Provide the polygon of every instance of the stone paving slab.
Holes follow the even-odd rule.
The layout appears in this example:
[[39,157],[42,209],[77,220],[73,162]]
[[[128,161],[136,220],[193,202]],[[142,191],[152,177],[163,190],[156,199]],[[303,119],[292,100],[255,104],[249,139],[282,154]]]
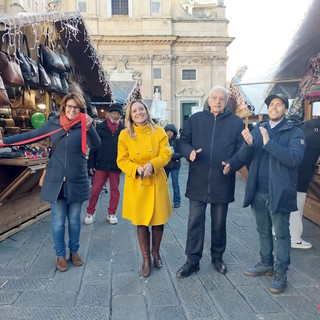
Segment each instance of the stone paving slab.
[[266,313],[270,311],[271,310],[274,312],[282,312],[283,310],[278,303],[274,300],[272,298],[267,292],[265,289],[258,285],[254,285],[252,286],[245,286],[239,287],[239,291],[250,305],[255,312],[258,313]]
[[152,271],[152,276],[142,282],[145,293],[148,303],[149,308],[164,307],[172,306],[177,307],[179,306],[179,300],[176,294],[174,285],[170,276],[165,268],[157,269],[153,267],[151,273]]
[[57,308],[43,307],[39,308],[25,307],[26,308],[18,307],[14,307],[6,306],[0,309],[2,319],[9,320],[58,320],[56,319],[63,320],[108,320],[109,318],[110,312],[109,308],[95,307],[84,307],[62,308]]
[[[18,292],[0,292],[0,305],[9,305],[13,303],[19,297],[20,293]],[[1,307],[0,309],[0,315],[1,313]]]
[[51,282],[50,279],[36,279],[24,277],[24,278],[13,279],[9,279],[8,281],[3,288],[4,291],[20,291],[18,292],[25,291],[36,291],[45,290]]
[[292,315],[295,319],[312,320],[319,320],[320,316],[319,315],[319,309],[314,307],[308,300],[301,296],[285,296],[284,295],[277,297],[277,301],[285,308],[290,315]]
[[[74,320],[90,319],[123,320],[131,319],[162,320],[188,320],[201,319],[234,320],[307,320],[320,319],[319,303],[320,289],[320,234],[320,228],[308,220],[304,221],[304,238],[314,244],[311,250],[292,250],[291,263],[288,274],[288,288],[282,293],[276,296],[268,291],[273,277],[248,277],[243,274],[244,268],[259,262],[259,243],[258,236],[250,208],[242,208],[244,189],[244,182],[237,177],[235,202],[230,205],[227,221],[227,246],[224,258],[228,268],[227,274],[223,275],[216,272],[211,262],[210,251],[210,207],[206,210],[205,239],[203,257],[200,263],[200,271],[185,279],[176,279],[176,272],[186,261],[185,251],[189,206],[189,201],[184,197],[187,175],[187,167],[184,162],[179,176],[182,199],[181,206],[174,210],[165,229],[160,252],[163,260],[163,266],[160,270],[152,267],[150,278],[141,277],[142,257],[136,235],[136,227],[121,217],[122,193],[117,213],[119,223],[111,226],[106,220],[110,192],[102,192],[97,207],[94,223],[90,225],[82,224],[79,253],[84,261],[84,266],[76,267],[68,260],[69,270],[63,274],[56,270],[54,249],[50,232],[51,215],[46,217],[0,243],[0,320]],[[86,214],[87,200],[82,207],[82,222]],[[123,187],[123,175],[121,175],[121,192]]]
[[100,284],[84,284],[81,288],[81,289],[78,301],[77,300],[77,305],[82,306],[94,306],[109,307],[110,305],[110,298],[111,284],[109,283],[104,283]]
[[71,307],[75,305],[75,301],[77,292],[71,291],[67,291],[67,287],[63,292],[59,291],[53,292],[55,291],[40,292],[42,291],[34,292],[23,292],[14,303],[15,306],[20,306],[30,307],[28,306],[36,307],[40,307],[44,306],[49,307],[49,306],[64,307]]
[[159,307],[151,308],[149,315],[150,316],[150,320],[185,320],[186,318],[184,315],[183,309],[179,307],[173,307],[168,306],[164,307]]
[[276,313],[262,314],[258,314],[258,319],[265,320],[294,320],[293,316],[292,318],[288,313],[282,312],[284,313]]
[[215,306],[212,302],[206,290],[203,290],[203,284],[196,275],[193,275],[184,279],[174,278],[173,281],[184,309],[189,319],[218,319],[220,318],[217,310]]
[[130,295],[138,295],[143,293],[142,285],[141,284],[140,277],[138,278],[135,272],[132,274],[117,274],[113,276],[113,280],[112,293],[113,296]]
[[140,320],[144,320],[148,319],[147,314],[147,307],[144,295],[125,295],[123,296],[118,296],[114,297],[112,304],[112,320],[135,320],[139,319]]
[[239,292],[235,288],[230,290],[219,290],[219,292],[209,292],[215,304],[221,315],[221,319],[226,320],[256,320],[257,316],[250,306]]

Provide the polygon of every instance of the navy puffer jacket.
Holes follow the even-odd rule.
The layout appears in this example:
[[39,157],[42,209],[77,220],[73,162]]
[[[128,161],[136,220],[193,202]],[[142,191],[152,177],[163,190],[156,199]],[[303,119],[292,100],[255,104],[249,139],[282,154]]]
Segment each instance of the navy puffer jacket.
[[244,207],[251,205],[255,196],[262,148],[264,148],[269,154],[268,194],[270,199],[269,208],[270,213],[287,213],[297,210],[297,172],[298,166],[302,161],[305,149],[305,136],[303,131],[298,127],[298,123],[294,121],[284,120],[285,122],[268,142],[264,147],[263,142],[259,127],[261,126],[267,129],[267,122],[263,122],[256,125],[251,133],[253,138],[254,143],[250,146],[244,142],[236,156],[228,162],[231,168],[230,172],[237,170],[245,163],[251,160],[246,186],[244,202]]
[[229,203],[234,201],[235,178],[235,174],[227,175],[223,175],[223,170],[222,161],[226,161],[232,157],[239,149],[243,141],[241,133],[244,127],[242,120],[230,111],[226,110],[215,117],[211,112],[204,110],[204,111],[196,113],[190,117],[181,135],[179,144],[181,153],[188,161],[191,150],[203,149],[197,156],[195,161],[189,163],[189,172],[187,184],[186,197],[190,199],[211,203]]
[[[81,144],[81,124],[78,123],[68,131],[68,133],[61,138],[49,160],[41,191],[41,199],[48,202],[53,203],[57,201],[60,191],[63,185],[63,193],[68,203],[75,202],[82,202],[89,199],[90,192],[90,188],[87,170],[87,163],[86,156],[82,153]],[[61,128],[59,115],[51,118],[43,126],[33,131],[8,137],[3,139],[4,143],[8,144],[21,141],[40,136],[47,133]],[[100,144],[100,139],[94,127],[92,126],[87,132],[87,143],[90,148],[98,148]],[[62,135],[66,131],[62,130],[50,136],[52,143]]]

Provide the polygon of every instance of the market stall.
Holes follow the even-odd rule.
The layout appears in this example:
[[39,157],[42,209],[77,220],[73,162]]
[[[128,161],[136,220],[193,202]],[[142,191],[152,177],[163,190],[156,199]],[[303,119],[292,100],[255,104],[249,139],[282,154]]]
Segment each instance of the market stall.
[[[314,0],[310,5],[308,12],[295,35],[289,47],[281,60],[278,68],[274,74],[272,80],[267,82],[247,83],[240,83],[236,81],[232,84],[231,91],[235,89],[235,101],[238,93],[242,98],[243,96],[240,91],[242,86],[253,86],[266,85],[270,88],[265,91],[264,98],[271,94],[281,93],[293,100],[289,108],[289,116],[293,116],[302,120],[309,120],[320,115],[320,113],[315,111],[315,103],[320,101],[320,40],[320,22],[318,15],[320,8],[320,1]],[[313,177],[310,183],[304,208],[304,216],[320,226],[320,162],[315,164],[315,169]]]
[[[20,14],[15,17],[0,17],[0,134],[7,136],[31,130],[40,126],[46,121],[51,113],[59,110],[60,102],[68,91],[78,90],[85,96],[88,114],[93,117],[97,117],[97,112],[91,101],[96,100],[110,102],[112,98],[112,93],[100,60],[93,46],[87,29],[80,14],[72,12],[68,13],[53,12],[45,14]],[[0,242],[9,233],[15,232],[21,225],[34,221],[49,209],[49,204],[40,201],[40,192],[39,181],[48,158],[49,150],[49,141],[42,142],[24,147],[8,147],[0,149]]]

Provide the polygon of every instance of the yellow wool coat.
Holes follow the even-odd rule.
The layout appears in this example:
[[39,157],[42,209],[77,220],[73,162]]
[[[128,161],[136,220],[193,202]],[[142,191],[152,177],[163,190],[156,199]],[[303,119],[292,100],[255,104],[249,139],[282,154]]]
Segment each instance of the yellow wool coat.
[[[170,160],[172,155],[168,141],[168,138],[163,128],[157,125],[153,131],[148,124],[142,127],[134,126],[134,131],[136,135],[136,139],[130,137],[127,129],[121,131],[118,142],[118,148],[117,165],[125,174],[125,178],[123,200],[123,218],[128,219],[135,225],[160,225],[165,224],[172,213],[167,177],[165,172],[164,167]],[[143,166],[150,161],[154,169],[152,176],[143,179],[141,184],[141,176],[137,174],[137,170],[138,166]]]

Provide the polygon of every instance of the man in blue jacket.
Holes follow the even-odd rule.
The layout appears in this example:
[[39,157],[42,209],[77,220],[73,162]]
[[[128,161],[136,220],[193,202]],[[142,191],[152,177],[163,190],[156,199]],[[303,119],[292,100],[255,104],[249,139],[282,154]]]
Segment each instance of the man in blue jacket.
[[187,277],[199,270],[199,263],[202,257],[205,231],[205,224],[206,208],[209,203],[211,207],[211,258],[216,271],[225,274],[227,270],[222,258],[226,245],[226,220],[229,203],[234,201],[235,175],[233,174],[227,176],[223,174],[222,162],[232,157],[238,150],[244,141],[241,135],[244,126],[241,119],[226,108],[228,100],[228,92],[225,88],[218,86],[211,89],[209,100],[210,111],[206,110],[193,114],[189,119],[181,134],[179,146],[181,154],[190,162],[186,193],[186,197],[189,198],[189,216],[186,249],[187,261],[177,272],[176,276],[180,278]]
[[[225,163],[224,174],[235,172],[245,163],[251,160],[246,185],[244,203],[245,207],[250,205],[255,219],[259,236],[261,261],[254,266],[246,269],[244,273],[248,276],[275,275],[269,290],[273,293],[280,293],[286,288],[287,270],[290,263],[290,254],[291,244],[289,228],[290,211],[297,211],[297,169],[303,158],[305,147],[305,135],[296,122],[285,119],[285,115],[288,110],[288,98],[281,94],[272,94],[266,98],[265,102],[268,107],[269,122],[258,123],[250,134],[248,129],[243,130],[242,135],[245,140],[238,153],[231,159]],[[275,232],[275,247],[276,260],[274,264],[272,225]]]

